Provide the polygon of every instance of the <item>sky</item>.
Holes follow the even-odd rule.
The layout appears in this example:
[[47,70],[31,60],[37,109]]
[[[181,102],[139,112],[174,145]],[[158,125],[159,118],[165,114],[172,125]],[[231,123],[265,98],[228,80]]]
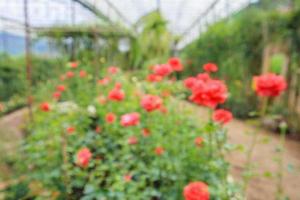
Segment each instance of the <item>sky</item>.
[[[199,18],[215,0],[160,0],[159,7],[164,17],[167,19],[169,28],[175,34],[182,34],[195,20]],[[46,26],[57,25],[72,24],[72,0],[29,0],[29,14],[30,24],[33,26]],[[143,15],[157,8],[158,4],[158,0],[108,0],[116,9],[117,8],[125,20],[119,17],[115,10],[109,5],[107,0],[84,0],[94,5],[110,18],[114,21],[121,21],[129,26],[137,21]],[[215,7],[205,18],[201,18],[196,24],[188,33],[182,43],[185,44],[192,40],[199,35],[199,32],[204,30],[205,25],[212,23],[217,20],[248,5],[249,0],[219,0]],[[23,0],[0,0],[0,18],[7,18],[22,22],[24,21],[23,4]],[[96,19],[94,15],[77,4],[75,4],[75,24],[86,23],[92,23]],[[10,22],[0,20],[0,30],[6,30],[20,34],[24,33],[22,27]]]

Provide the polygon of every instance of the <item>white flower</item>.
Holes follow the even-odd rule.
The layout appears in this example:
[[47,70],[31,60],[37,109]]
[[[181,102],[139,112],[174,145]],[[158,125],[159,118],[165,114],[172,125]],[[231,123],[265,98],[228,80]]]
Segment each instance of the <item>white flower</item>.
[[87,110],[90,116],[95,116],[96,114],[96,110],[95,106],[91,105],[90,104],[87,108]]
[[69,102],[62,102],[57,104],[56,109],[61,113],[68,113],[74,111],[78,109],[78,105],[76,103],[68,101]]

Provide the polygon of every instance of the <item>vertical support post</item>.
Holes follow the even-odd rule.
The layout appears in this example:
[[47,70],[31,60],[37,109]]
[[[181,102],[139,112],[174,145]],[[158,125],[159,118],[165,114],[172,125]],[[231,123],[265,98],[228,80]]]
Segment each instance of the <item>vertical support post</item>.
[[160,2],[161,4],[160,0],[156,0],[157,8],[158,11],[160,11],[160,6],[161,6]]
[[[71,25],[74,26],[76,22],[75,19],[76,16],[75,3],[73,0],[70,0],[71,2],[70,1],[71,5],[70,3],[71,9],[70,9],[71,11]],[[76,43],[75,36],[72,37],[71,48],[71,60],[74,61],[75,59],[75,45]]]
[[98,55],[99,55],[98,52],[98,39],[97,26],[95,26],[95,28],[93,30],[93,38],[94,46],[93,44],[94,48],[94,58],[93,62],[95,71],[94,80],[95,78],[95,83],[97,82],[99,75],[99,70]]
[[226,0],[225,7],[226,5],[226,18],[229,19],[230,17],[230,5],[229,0]]
[[32,94],[32,69],[31,64],[32,66],[31,57],[31,49],[30,26],[28,12],[28,1],[30,0],[24,0],[23,2],[25,27],[25,51],[26,67],[26,71],[27,89],[27,97],[28,95],[27,104],[29,111],[29,119],[32,124],[33,121],[32,102],[33,101]]

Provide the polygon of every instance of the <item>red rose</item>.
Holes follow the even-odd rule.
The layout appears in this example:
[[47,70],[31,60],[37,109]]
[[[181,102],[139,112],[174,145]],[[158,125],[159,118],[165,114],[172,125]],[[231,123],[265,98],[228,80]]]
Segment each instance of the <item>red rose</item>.
[[134,145],[138,143],[138,138],[134,136],[132,136],[128,138],[128,144],[130,145]]
[[203,69],[207,72],[214,72],[218,71],[218,68],[216,64],[212,63],[208,63],[204,65],[203,64]]
[[131,113],[125,114],[121,116],[121,125],[125,127],[130,126],[134,126],[139,124],[140,120],[140,114],[136,112]]
[[154,74],[149,74],[147,77],[147,81],[150,82],[158,82],[162,80],[162,76],[161,76]]
[[195,145],[199,147],[201,146],[203,142],[203,138],[201,137],[196,137],[194,141]]
[[88,166],[89,162],[92,157],[92,154],[88,148],[84,148],[80,149],[77,153],[76,158],[76,164],[81,167],[85,167],[84,168]]
[[102,85],[106,85],[110,82],[110,78],[109,77],[105,77],[102,79],[98,80],[98,84]]
[[116,83],[115,84],[115,88],[117,89],[121,89],[122,88],[122,84],[118,82]]
[[119,72],[119,68],[115,66],[110,66],[107,71],[109,72],[107,73],[114,74],[115,74]]
[[159,110],[160,110],[160,112],[164,114],[168,113],[168,109],[164,106],[162,105]]
[[151,133],[149,129],[147,128],[143,128],[142,131],[143,136],[146,137],[150,136]]
[[189,77],[185,79],[184,82],[184,86],[188,89],[192,89],[196,83],[197,79],[193,77]]
[[125,96],[124,92],[120,89],[119,88],[116,88],[112,89],[109,93],[108,98],[113,101],[121,101],[123,100]]
[[64,81],[65,79],[65,75],[61,75],[60,78],[61,81]]
[[127,175],[123,175],[125,176],[123,177],[125,182],[130,182],[132,179],[132,175],[128,174],[125,174]]
[[116,115],[113,113],[110,113],[106,114],[105,118],[107,123],[113,123],[116,119]]
[[223,109],[217,109],[219,110],[215,110],[212,117],[215,122],[219,122],[220,123],[225,124],[231,121],[233,117],[231,112]]
[[75,61],[71,62],[69,62],[69,66],[72,68],[77,68],[79,63]]
[[165,76],[167,76],[172,73],[173,70],[172,69],[170,65],[168,64],[162,64],[158,65],[155,65],[153,70],[156,75],[164,77]]
[[204,81],[205,82],[209,80],[210,80],[210,78],[209,74],[205,73],[200,73],[197,75],[197,79],[200,80]]
[[162,101],[160,97],[152,95],[144,95],[142,98],[141,102],[141,106],[147,111],[150,112],[156,110],[160,108],[162,104]]
[[59,100],[61,97],[61,92],[57,91],[52,94],[54,95],[52,95],[55,100]]
[[201,182],[197,181],[199,182],[193,182],[184,187],[184,191],[183,193],[185,200],[209,200],[210,196],[209,192],[208,187],[205,183]]
[[99,103],[102,105],[106,104],[107,100],[105,96],[102,95],[101,94],[98,98]]
[[167,90],[165,90],[161,92],[161,96],[163,97],[167,97],[171,96],[171,92]]
[[56,88],[56,90],[62,92],[66,90],[66,87],[63,85],[58,85]]
[[221,104],[225,102],[227,98],[227,88],[225,84],[222,81],[218,80],[213,80],[211,79],[206,82],[200,81],[200,80],[196,82],[192,89],[192,95],[190,96],[190,100],[197,104],[214,108],[219,104]]
[[74,73],[71,71],[70,71],[66,72],[66,74],[67,78],[71,78],[74,77]]
[[183,66],[179,58],[175,57],[172,57],[174,58],[170,58],[168,61],[168,64],[171,66],[174,71],[181,71],[183,70]]
[[40,109],[45,112],[51,111],[50,110],[50,106],[48,102],[44,102],[40,104]]
[[159,156],[163,154],[165,150],[164,149],[163,147],[159,146],[155,148],[155,154]]
[[102,129],[101,126],[96,126],[95,131],[96,133],[100,133]]
[[86,71],[82,70],[80,70],[79,75],[81,78],[85,77],[87,75]]
[[68,126],[66,130],[68,134],[72,134],[75,130],[75,127],[71,126],[69,128]]
[[253,79],[254,83],[254,87],[256,92],[259,96],[274,97],[278,96],[286,89],[287,85],[287,84],[283,76],[270,73],[268,74],[261,75],[259,76],[255,76]]

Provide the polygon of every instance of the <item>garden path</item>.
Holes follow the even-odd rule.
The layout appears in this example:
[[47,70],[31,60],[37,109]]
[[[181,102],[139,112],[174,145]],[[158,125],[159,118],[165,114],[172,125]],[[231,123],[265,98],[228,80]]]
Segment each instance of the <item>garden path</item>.
[[[245,150],[250,146],[252,140],[252,136],[246,133],[253,133],[255,130],[258,134],[257,143],[253,152],[252,160],[256,166],[255,169],[256,176],[251,180],[247,193],[247,200],[275,200],[276,184],[276,174],[270,177],[270,173],[275,174],[277,171],[277,165],[274,160],[277,157],[276,148],[280,143],[279,135],[270,132],[261,128],[256,127],[244,121],[238,120],[234,120],[225,126],[228,130],[228,139],[229,143],[241,146],[241,150],[233,151],[227,156],[227,160],[231,163],[231,173],[236,180],[241,180],[246,160]],[[283,179],[285,193],[289,196],[290,200],[300,200],[300,142],[290,139],[286,140],[284,156],[285,171]],[[194,108],[197,106],[187,103],[183,103],[184,105],[190,107],[192,112],[195,112],[197,118],[203,121],[208,120],[208,110],[201,107]]]
[[[245,150],[251,144],[251,136],[245,132],[249,132],[258,131],[258,142],[253,153],[253,161],[257,165],[256,172],[258,174],[250,183],[247,195],[247,200],[272,200],[276,198],[274,196],[276,187],[275,183],[275,176],[268,178],[262,174],[275,173],[277,168],[273,158],[277,155],[275,150],[279,143],[279,136],[262,129],[257,128],[243,121],[238,120],[234,120],[226,126],[228,130],[228,139],[231,144],[243,145]],[[6,153],[4,155],[16,153],[15,148],[22,139],[23,135],[22,130],[27,110],[25,108],[17,111],[0,118],[0,151]],[[285,190],[291,200],[300,200],[300,142],[289,139],[286,141],[285,160],[286,169],[290,169],[285,171],[283,182],[284,180]],[[231,173],[236,180],[241,180],[241,175],[244,167],[245,159],[245,152],[241,151],[234,151],[227,156],[228,161],[232,164]],[[203,121],[208,119],[208,112],[205,108],[197,107],[188,103],[182,103],[182,106],[190,108],[191,112],[195,113],[195,117]],[[0,166],[0,180],[6,180],[12,172],[11,172],[8,166],[1,163]],[[5,186],[5,182],[0,183],[0,189]]]

